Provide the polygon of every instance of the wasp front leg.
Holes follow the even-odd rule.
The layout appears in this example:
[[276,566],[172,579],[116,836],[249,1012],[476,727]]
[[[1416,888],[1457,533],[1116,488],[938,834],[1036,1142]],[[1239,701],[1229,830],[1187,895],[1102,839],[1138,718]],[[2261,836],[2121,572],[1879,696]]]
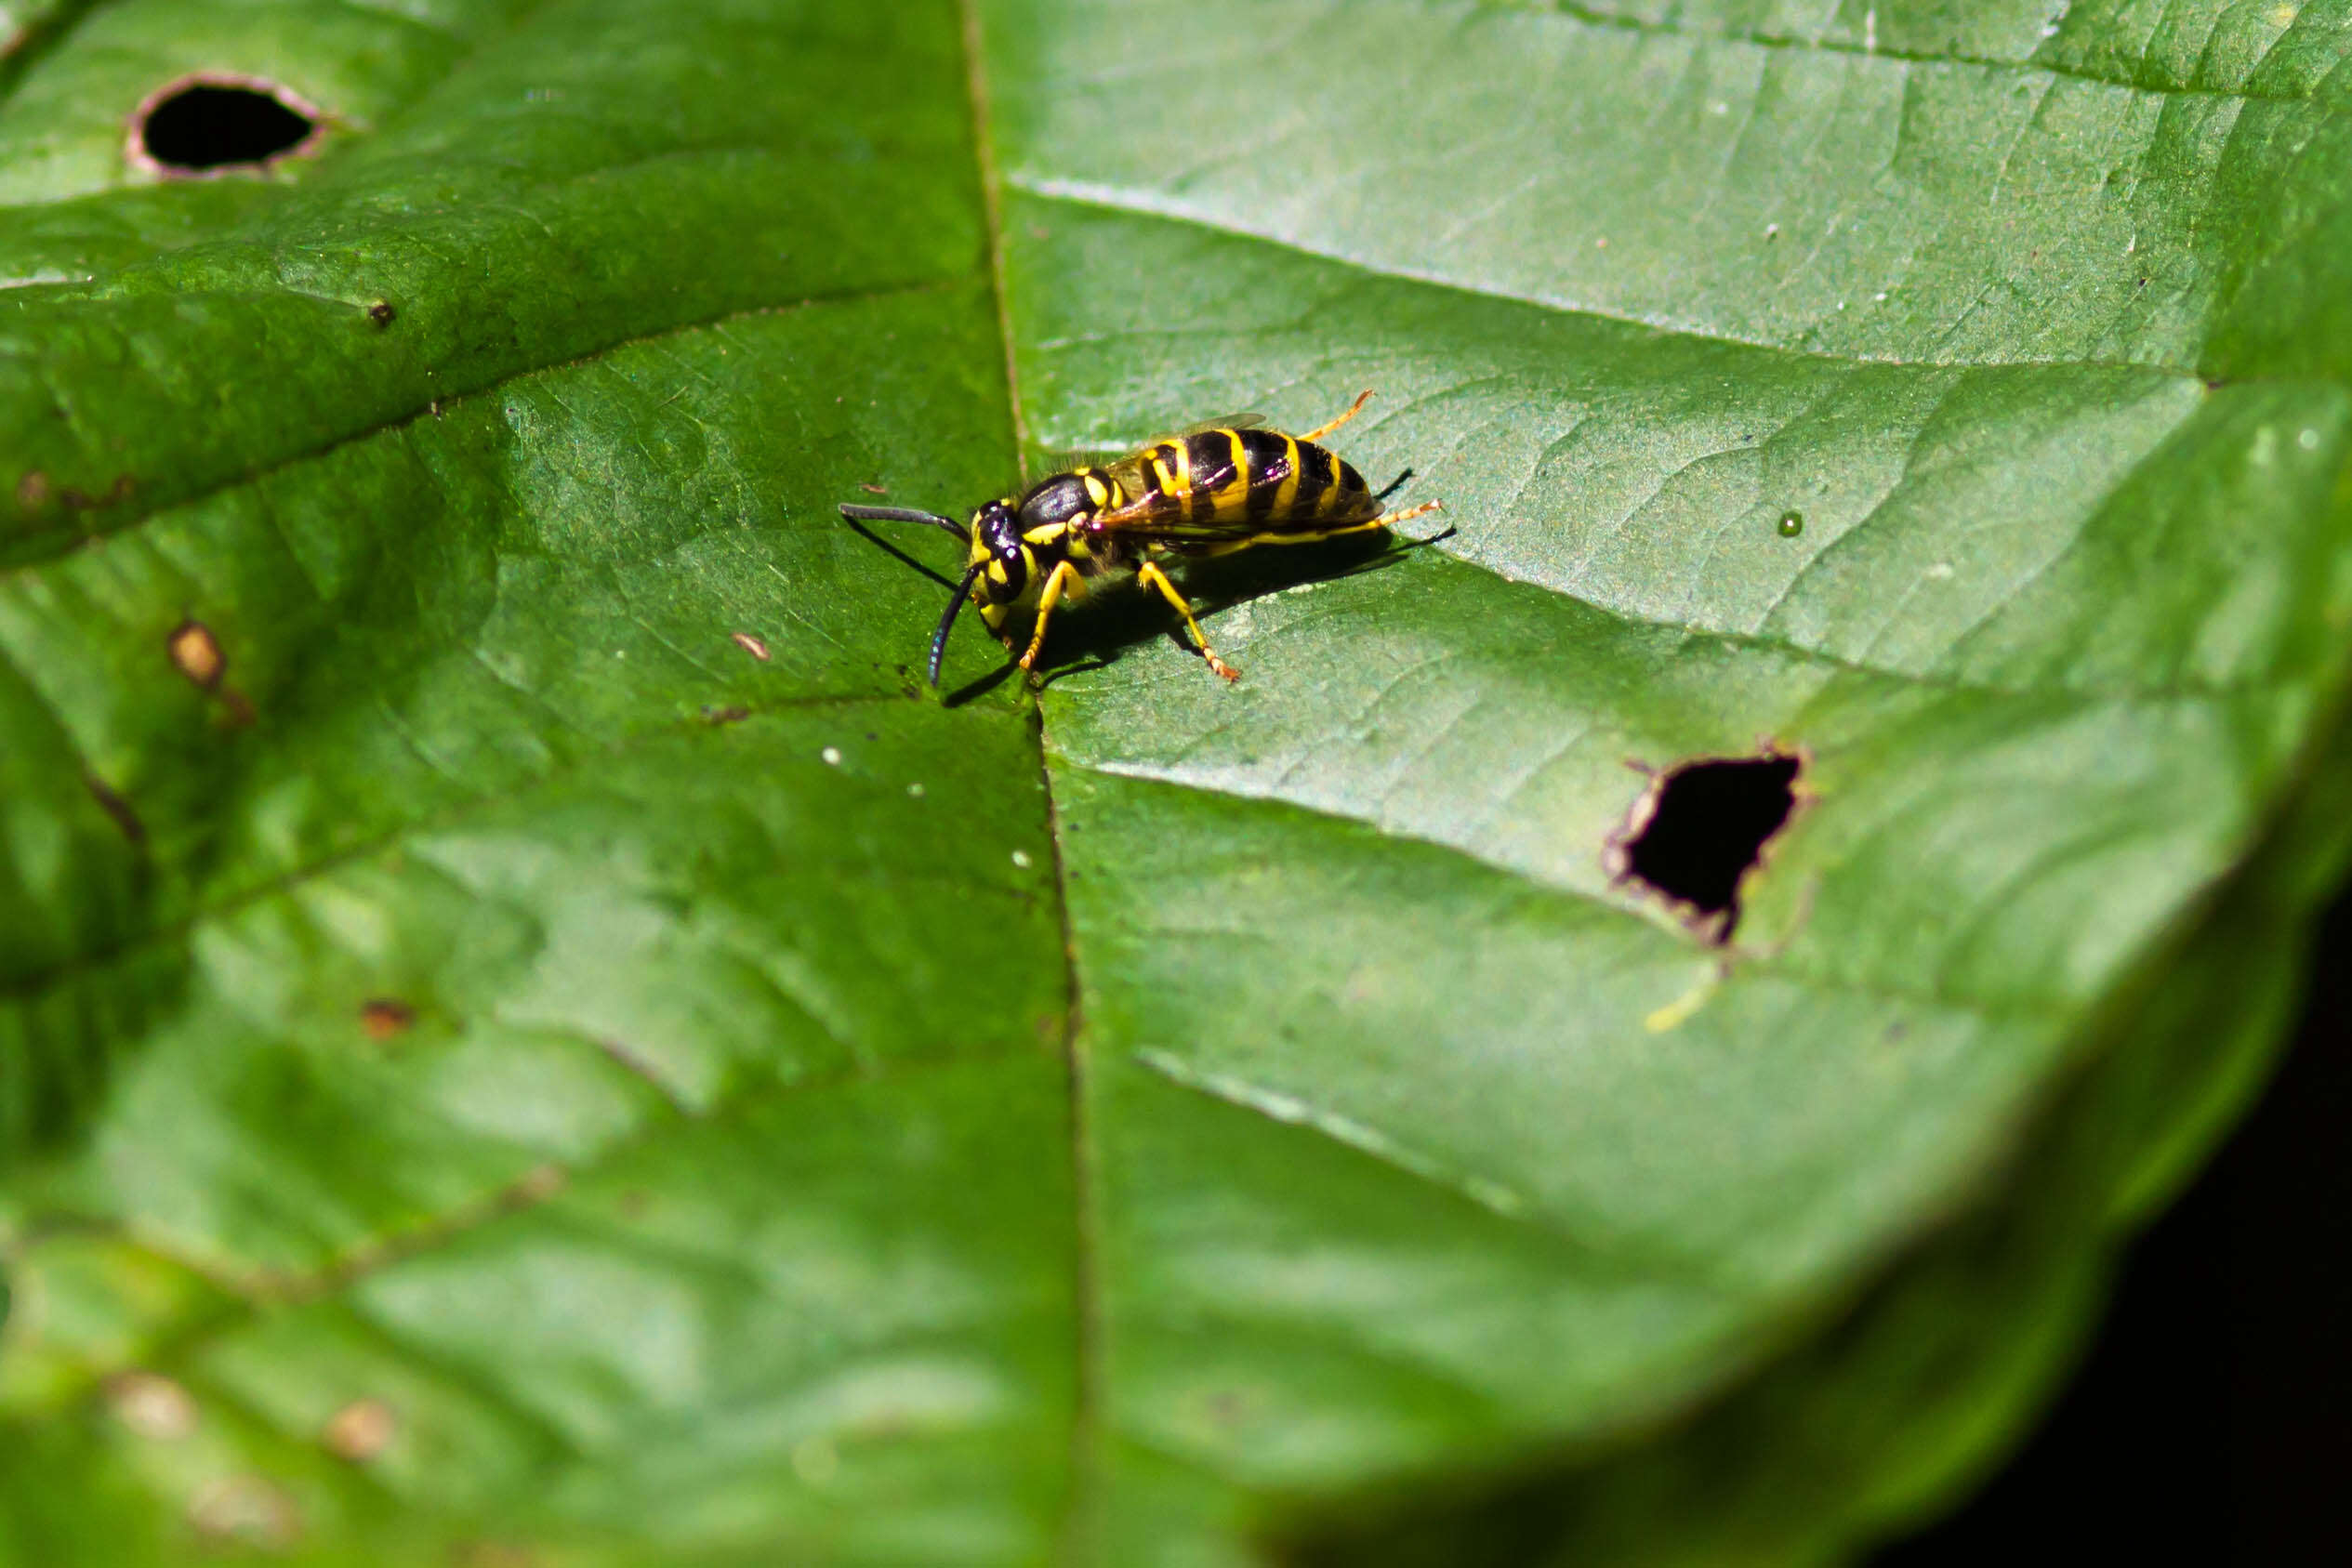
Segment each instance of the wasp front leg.
[[1210,648],[1188,603],[1177,591],[1172,583],[1156,562],[1146,560],[1138,569],[1138,580],[1154,587],[1181,615],[1189,628],[1199,652],[1213,671],[1229,682],[1237,681],[1241,672],[1223,662]]
[[1078,589],[1080,573],[1065,559],[1055,565],[1044,584],[1036,613],[1033,634],[1027,648],[1017,662],[1024,671],[1032,671],[1044,640],[1050,615],[1065,592],[1076,593]]
[[1011,652],[1019,645],[1007,628],[1008,613],[1005,607],[981,600],[977,603],[978,612],[990,633]]

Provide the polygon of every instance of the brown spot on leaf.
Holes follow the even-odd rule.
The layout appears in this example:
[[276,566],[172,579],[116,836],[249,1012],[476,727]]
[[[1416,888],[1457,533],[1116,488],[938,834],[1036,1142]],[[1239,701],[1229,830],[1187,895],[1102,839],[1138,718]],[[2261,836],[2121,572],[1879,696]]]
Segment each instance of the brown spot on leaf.
[[758,660],[767,662],[771,656],[768,646],[761,639],[746,632],[732,633],[732,640],[739,647]]
[[50,492],[50,483],[45,471],[36,469],[27,471],[19,481],[17,494],[20,504],[27,510],[35,510],[46,503]]
[[885,486],[862,482],[858,488],[867,493],[878,495],[884,495],[889,493]]
[[191,619],[182,623],[168,635],[166,648],[172,662],[189,679],[202,689],[211,691],[218,686],[226,669],[226,659],[216,637],[203,623]]
[[707,705],[702,709],[702,716],[706,721],[715,726],[730,724],[744,720],[750,716],[750,708],[740,705]]
[[547,1164],[533,1168],[503,1191],[502,1197],[509,1206],[518,1207],[540,1203],[561,1192],[568,1181],[568,1175],[560,1166]]
[[321,1442],[336,1457],[361,1464],[378,1456],[390,1443],[397,1429],[397,1420],[390,1406],[380,1400],[369,1398],[353,1401],[335,1412],[322,1430]]
[[413,1026],[416,1019],[415,1008],[398,999],[378,997],[366,1000],[360,1008],[360,1018],[363,1029],[371,1039],[381,1041],[389,1040],[404,1033]]
[[378,300],[369,306],[366,312],[370,322],[379,327],[389,325],[396,317],[396,309],[390,301]]
[[158,1441],[174,1441],[187,1437],[194,1430],[198,1416],[197,1404],[182,1386],[172,1379],[151,1373],[134,1371],[121,1374],[108,1380],[103,1390],[110,1410],[126,1428],[141,1437]]

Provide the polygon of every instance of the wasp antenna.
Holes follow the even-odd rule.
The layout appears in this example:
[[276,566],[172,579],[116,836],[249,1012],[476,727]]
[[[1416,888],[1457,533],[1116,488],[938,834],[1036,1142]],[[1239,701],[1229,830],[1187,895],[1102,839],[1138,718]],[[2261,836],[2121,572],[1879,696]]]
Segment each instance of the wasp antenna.
[[881,507],[841,503],[839,510],[842,517],[863,520],[886,520],[927,523],[943,529],[960,539],[967,536],[966,528],[952,520],[940,515],[911,508]]
[[945,651],[953,624],[970,595],[974,584],[988,563],[985,560],[971,565],[958,584],[951,602],[940,620],[932,643],[928,666],[930,683],[934,689],[938,686]]

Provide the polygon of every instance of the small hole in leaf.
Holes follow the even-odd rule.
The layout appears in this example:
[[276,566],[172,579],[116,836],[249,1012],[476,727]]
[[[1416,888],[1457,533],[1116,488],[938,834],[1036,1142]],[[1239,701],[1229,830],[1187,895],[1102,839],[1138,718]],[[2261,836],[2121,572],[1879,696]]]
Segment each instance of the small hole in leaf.
[[264,165],[300,147],[317,129],[316,114],[283,89],[262,80],[194,79],[176,86],[150,101],[133,123],[133,147],[150,162],[165,173],[194,174]]
[[1633,814],[1632,836],[1619,841],[1617,868],[1620,876],[1635,879],[1685,905],[1713,925],[1714,941],[1727,942],[1737,917],[1740,879],[1758,861],[1763,847],[1786,822],[1795,803],[1793,786],[1803,765],[1796,756],[1769,752],[1756,758],[1703,759],[1667,770]]

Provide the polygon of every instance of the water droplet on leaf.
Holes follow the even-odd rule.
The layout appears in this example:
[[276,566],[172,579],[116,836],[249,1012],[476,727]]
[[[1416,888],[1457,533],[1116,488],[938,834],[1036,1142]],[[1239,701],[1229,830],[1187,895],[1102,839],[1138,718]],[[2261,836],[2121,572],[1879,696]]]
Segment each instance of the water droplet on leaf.
[[1801,511],[1790,509],[1782,513],[1777,521],[1777,531],[1782,537],[1796,537],[1804,532],[1804,519]]

